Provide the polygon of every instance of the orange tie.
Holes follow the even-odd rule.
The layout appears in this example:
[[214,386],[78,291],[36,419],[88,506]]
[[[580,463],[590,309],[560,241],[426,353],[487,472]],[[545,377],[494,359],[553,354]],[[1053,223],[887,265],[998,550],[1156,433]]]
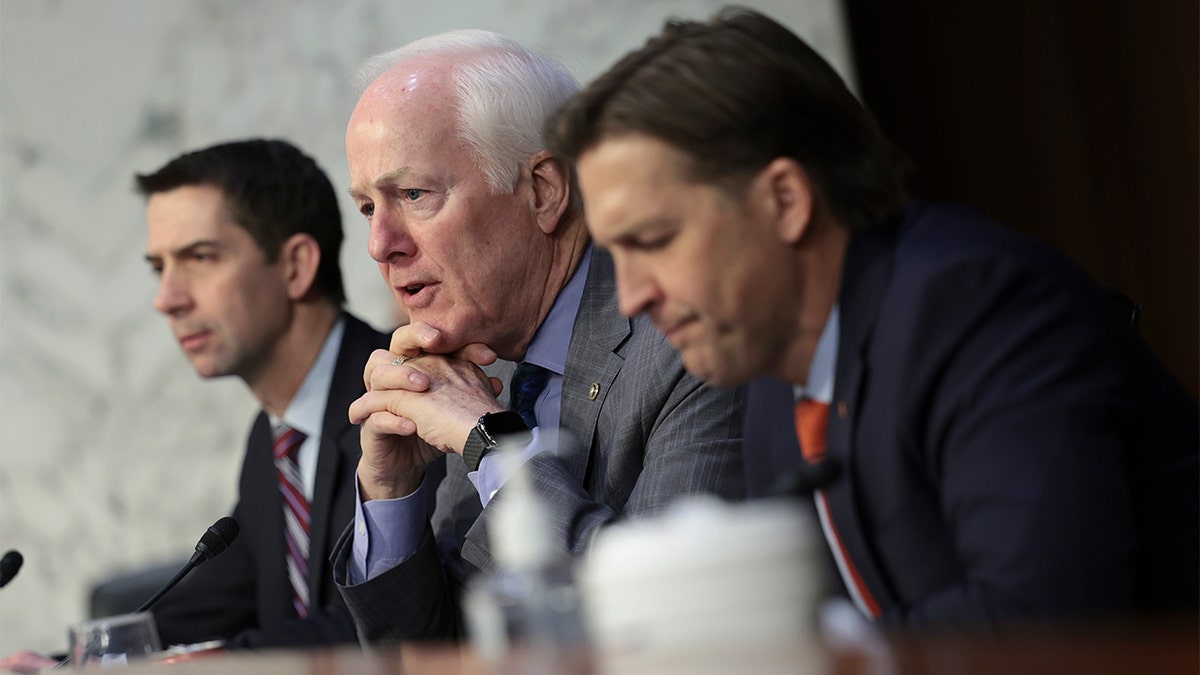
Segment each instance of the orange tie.
[[[838,568],[855,603],[863,613],[875,619],[881,615],[881,609],[859,574],[856,567],[846,552],[829,510],[824,489],[816,491],[815,499],[819,517],[828,542],[832,548]],[[794,414],[796,431],[804,458],[807,462],[815,464],[823,459],[826,453],[826,443],[829,413],[829,404],[803,397],[795,406]]]
[[814,464],[820,461],[825,456],[829,404],[808,398],[804,398],[795,406],[795,418],[796,430],[804,459]]

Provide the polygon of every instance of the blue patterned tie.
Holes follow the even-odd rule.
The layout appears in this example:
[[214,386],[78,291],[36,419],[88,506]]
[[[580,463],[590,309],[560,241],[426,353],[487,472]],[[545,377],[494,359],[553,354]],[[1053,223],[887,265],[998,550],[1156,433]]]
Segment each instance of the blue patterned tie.
[[526,362],[522,362],[517,367],[511,379],[509,387],[512,409],[519,413],[526,424],[531,429],[537,426],[536,416],[534,406],[550,376],[550,371],[540,366]]

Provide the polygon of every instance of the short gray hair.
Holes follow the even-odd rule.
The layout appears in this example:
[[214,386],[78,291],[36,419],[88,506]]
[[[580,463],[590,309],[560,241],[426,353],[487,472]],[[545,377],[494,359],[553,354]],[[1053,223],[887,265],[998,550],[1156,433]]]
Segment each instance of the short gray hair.
[[352,76],[352,83],[360,94],[377,78],[395,66],[418,57],[445,57],[455,62],[455,89],[457,96],[457,133],[474,152],[492,190],[497,193],[511,192],[515,187],[521,162],[545,148],[544,129],[546,119],[579,89],[577,81],[561,64],[503,35],[481,30],[455,30],[419,39],[394,50],[376,55],[362,64]]

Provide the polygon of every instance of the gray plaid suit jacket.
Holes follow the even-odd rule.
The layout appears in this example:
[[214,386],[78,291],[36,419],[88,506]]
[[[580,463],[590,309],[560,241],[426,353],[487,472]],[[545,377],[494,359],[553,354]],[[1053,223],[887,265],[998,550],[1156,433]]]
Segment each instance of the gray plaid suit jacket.
[[[595,248],[570,344],[563,383],[561,426],[585,451],[537,456],[529,464],[534,489],[549,507],[563,552],[579,555],[601,526],[619,519],[657,514],[681,495],[705,493],[738,500],[744,493],[741,441],[742,389],[711,389],[685,373],[677,353],[645,316],[632,320],[619,315],[611,256]],[[494,568],[487,533],[493,506],[505,499],[502,488],[484,510],[460,455],[449,455],[435,510],[418,551],[408,561],[356,587],[345,584],[353,534],[347,529],[332,556],[335,580],[352,613],[361,639],[367,643],[399,640],[456,639],[464,635],[458,599],[464,583],[474,574]],[[599,390],[594,399],[589,395],[594,386]]]

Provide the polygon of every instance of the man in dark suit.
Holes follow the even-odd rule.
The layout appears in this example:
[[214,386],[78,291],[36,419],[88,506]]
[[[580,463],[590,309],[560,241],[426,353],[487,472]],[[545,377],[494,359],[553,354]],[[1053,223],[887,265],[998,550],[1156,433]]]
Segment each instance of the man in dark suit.
[[[291,144],[276,140],[249,140],[221,144],[183,154],[152,173],[136,176],[137,190],[147,198],[147,259],[160,281],[154,307],[165,315],[187,358],[201,377],[238,376],[263,406],[250,431],[233,516],[240,526],[240,534],[224,553],[196,569],[152,609],[164,645],[222,640],[227,648],[309,647],[357,641],[353,622],[334,585],[326,560],[338,536],[354,515],[354,472],[361,454],[358,429],[346,418],[349,405],[365,391],[361,370],[373,350],[387,346],[388,338],[341,309],[345,299],[338,257],[343,237],[337,197],[328,178],[315,162]],[[30,652],[20,652],[0,661],[0,668],[35,670],[58,662]]]
[[761,492],[771,476],[793,468],[812,478],[840,466],[842,476],[814,495],[818,514],[846,589],[863,613],[887,626],[913,628],[987,626],[1020,621],[1069,621],[1159,611],[1195,612],[1198,602],[1198,421],[1196,404],[1148,351],[1111,298],[1065,257],[1036,241],[1004,230],[966,208],[907,201],[902,182],[907,165],[827,63],[786,28],[755,12],[731,9],[710,23],[676,22],[599,78],[550,121],[550,148],[576,164],[592,236],[613,253],[623,312],[650,316],[682,354],[687,369],[710,383],[733,385],[756,379],[748,395],[746,450],[751,491]]
[[353,623],[334,586],[327,562],[332,545],[354,514],[354,471],[360,456],[358,429],[347,419],[348,405],[364,392],[361,369],[372,351],[387,344],[387,337],[341,309],[345,299],[339,264],[342,229],[337,197],[328,178],[312,159],[282,140],[250,140],[217,145],[178,156],[153,173],[137,176],[137,190],[147,198],[147,260],[160,279],[154,307],[165,315],[186,356],[201,377],[241,377],[263,407],[250,430],[234,515],[241,533],[226,552],[197,569],[153,609],[164,644],[223,639],[232,648],[315,646],[356,641]]
[[[563,67],[502,36],[480,31],[460,31],[427,38],[371,60],[361,79],[366,86],[347,127],[351,193],[370,225],[369,251],[413,323],[394,334],[390,351],[375,352],[367,367],[368,393],[351,406],[351,418],[362,423],[363,460],[357,469],[362,508],[335,555],[334,572],[365,641],[462,637],[459,591],[470,576],[495,570],[495,508],[504,506],[509,468],[492,451],[494,438],[519,437],[519,460],[550,517],[553,554],[578,556],[604,524],[659,513],[681,495],[704,493],[738,499],[744,492],[740,447],[741,391],[710,389],[685,373],[678,356],[645,319],[629,321],[616,309],[614,268],[607,253],[591,246],[565,167],[542,149],[541,128],[550,112],[577,89]],[[498,359],[520,364],[501,398],[479,367]],[[426,476],[427,461],[445,455],[447,476],[440,487]],[[437,489],[437,505],[430,519],[419,496]],[[526,386],[528,372],[541,372],[540,381]]]

